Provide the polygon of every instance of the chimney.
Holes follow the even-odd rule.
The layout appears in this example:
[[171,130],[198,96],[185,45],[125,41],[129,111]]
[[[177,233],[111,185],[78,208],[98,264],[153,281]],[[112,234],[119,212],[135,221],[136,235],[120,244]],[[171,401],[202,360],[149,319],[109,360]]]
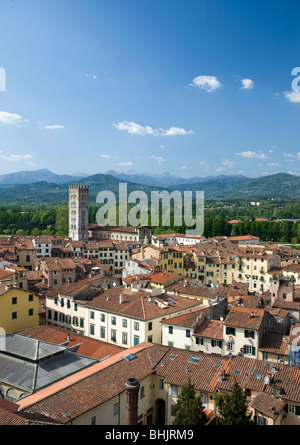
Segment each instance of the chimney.
[[120,294],[120,303],[121,305],[124,301],[124,294]]
[[137,379],[133,378],[129,378],[131,379],[128,379],[125,385],[126,393],[126,425],[137,425],[138,421],[138,398],[140,385]]

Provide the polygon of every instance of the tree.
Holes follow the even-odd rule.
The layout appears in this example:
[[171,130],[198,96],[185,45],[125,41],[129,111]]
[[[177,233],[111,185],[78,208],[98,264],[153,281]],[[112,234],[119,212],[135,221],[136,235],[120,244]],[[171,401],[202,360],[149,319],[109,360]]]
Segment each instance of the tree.
[[235,378],[233,388],[231,394],[223,394],[217,393],[215,397],[215,403],[218,411],[218,415],[219,419],[221,425],[250,425],[254,423],[251,419],[251,414],[247,416],[247,409],[246,400],[245,396],[241,387]]
[[63,206],[58,208],[56,218],[56,223],[55,227],[60,236],[64,237],[67,236],[68,232],[69,214],[69,207],[67,206]]
[[183,388],[177,402],[174,407],[174,411],[176,412],[176,415],[174,423],[176,425],[205,425],[208,420],[203,408],[201,400],[201,396],[197,397],[195,395],[195,391],[190,379],[189,380],[187,386]]

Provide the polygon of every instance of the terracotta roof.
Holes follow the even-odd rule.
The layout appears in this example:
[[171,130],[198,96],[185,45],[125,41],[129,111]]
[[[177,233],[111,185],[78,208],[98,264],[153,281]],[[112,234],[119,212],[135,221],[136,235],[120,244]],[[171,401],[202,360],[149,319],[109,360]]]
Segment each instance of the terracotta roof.
[[[87,307],[98,309],[117,314],[121,314],[138,319],[145,320],[173,313],[174,311],[187,310],[201,304],[196,300],[189,299],[182,297],[176,297],[176,299],[167,294],[163,294],[151,297],[151,293],[142,290],[137,292],[127,289],[117,288],[113,288],[105,291],[86,304]],[[123,295],[123,303],[120,302],[120,296]]]
[[223,321],[218,320],[206,319],[196,328],[195,332],[194,330],[194,335],[200,337],[216,339],[221,340],[223,339]]
[[173,273],[165,272],[158,272],[160,273],[156,273],[149,275],[151,282],[159,284],[164,284],[174,278],[179,280],[181,277],[178,275]]
[[35,327],[19,331],[15,333],[25,336],[30,336],[33,338],[50,343],[59,344],[66,342],[65,347],[71,347],[78,346],[75,351],[76,353],[101,360],[106,357],[112,356],[125,350],[124,348],[77,334],[66,329],[60,327],[49,325],[42,325]]
[[[251,329],[258,330],[262,322],[264,315],[264,309],[256,309],[241,307],[234,306],[231,310],[224,322],[224,325],[233,327]],[[252,316],[252,312],[255,314]]]
[[287,344],[288,337],[281,334],[272,333],[270,334],[264,334],[262,337],[261,343],[259,349],[261,351],[275,354],[288,355],[288,342]]
[[0,280],[2,280],[12,276],[12,274],[13,276],[15,272],[6,270],[0,269]]
[[198,320],[201,315],[205,313],[208,309],[208,307],[198,309],[190,310],[180,315],[172,317],[169,318],[161,321],[161,323],[170,325],[188,327],[192,328]]
[[250,404],[250,407],[258,411],[262,414],[266,416],[275,420],[284,409],[287,403],[269,394],[261,392],[255,398]]

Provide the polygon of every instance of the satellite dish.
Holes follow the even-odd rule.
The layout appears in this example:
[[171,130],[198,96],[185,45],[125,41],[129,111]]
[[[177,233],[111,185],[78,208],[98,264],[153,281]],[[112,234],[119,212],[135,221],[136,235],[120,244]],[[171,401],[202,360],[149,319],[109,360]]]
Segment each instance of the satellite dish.
[[116,287],[116,282],[115,283],[114,281],[113,286]]

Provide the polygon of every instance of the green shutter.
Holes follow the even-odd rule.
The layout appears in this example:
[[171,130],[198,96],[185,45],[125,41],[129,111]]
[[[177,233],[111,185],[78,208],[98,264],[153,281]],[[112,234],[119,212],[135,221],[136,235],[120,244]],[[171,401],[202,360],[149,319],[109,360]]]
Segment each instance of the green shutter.
[[245,344],[243,348],[244,350],[244,354],[246,354],[246,346]]
[[255,337],[255,333],[253,330],[251,333],[251,338],[254,339]]
[[226,327],[226,335],[229,335],[230,331],[229,333],[229,327]]
[[252,355],[255,356],[256,354],[255,348],[253,345],[252,350]]
[[244,337],[247,338],[248,336],[248,331],[246,330],[244,330]]
[[232,328],[232,335],[235,336],[236,334],[236,329],[234,328]]
[[296,415],[300,415],[300,406],[297,406],[296,404],[295,409],[295,413]]

